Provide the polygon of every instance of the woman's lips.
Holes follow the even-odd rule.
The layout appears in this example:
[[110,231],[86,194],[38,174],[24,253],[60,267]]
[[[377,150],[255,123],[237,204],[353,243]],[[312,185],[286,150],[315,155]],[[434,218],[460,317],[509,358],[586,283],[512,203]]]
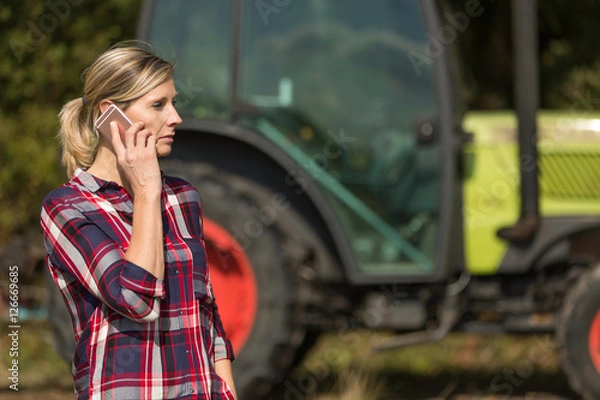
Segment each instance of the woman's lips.
[[169,136],[164,136],[158,139],[160,141],[174,142],[173,141],[174,139],[174,135],[167,135]]

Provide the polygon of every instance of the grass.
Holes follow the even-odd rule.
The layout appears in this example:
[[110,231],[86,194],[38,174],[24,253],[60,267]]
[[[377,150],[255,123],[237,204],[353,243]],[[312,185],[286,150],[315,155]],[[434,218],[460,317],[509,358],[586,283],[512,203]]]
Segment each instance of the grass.
[[[521,395],[533,400],[532,393],[541,392],[547,393],[541,398],[549,398],[548,393],[571,396],[566,380],[560,371],[553,341],[549,335],[534,336],[482,335],[454,333],[438,343],[414,346],[381,353],[373,353],[370,347],[388,338],[385,334],[364,331],[326,334],[321,337],[302,362],[292,373],[286,383],[288,398],[311,400],[373,400],[408,399],[440,398],[465,399],[453,396],[468,394],[477,395],[482,399],[509,398],[504,396]],[[55,353],[50,329],[46,322],[30,320],[22,323],[19,332],[19,388],[30,391],[61,390],[67,393],[72,390],[70,366]],[[10,345],[8,323],[4,322],[0,328],[0,348],[4,349],[0,355],[0,369],[6,371],[11,361],[8,352]],[[0,393],[5,392],[10,382],[3,378]]]
[[349,400],[360,399],[395,399],[402,394],[402,399],[448,398],[457,393],[477,395],[492,399],[501,396],[524,395],[531,397],[535,392],[546,392],[545,398],[551,398],[548,394],[572,395],[558,362],[555,343],[549,335],[512,336],[506,335],[482,335],[459,333],[452,334],[440,342],[415,346],[379,353],[371,351],[372,346],[385,340],[389,336],[371,332],[354,332],[343,335],[329,334],[322,337],[301,365],[293,372],[291,380],[306,398],[318,400],[343,399]]
[[[45,388],[72,389],[72,380],[70,364],[58,356],[54,348],[51,330],[45,321],[29,320],[21,323],[18,332],[18,351],[19,381],[19,389],[32,389]],[[8,322],[4,322],[0,328],[0,348],[4,350],[0,355],[0,370],[6,372],[1,375],[5,375],[12,362],[12,358],[9,352],[13,344],[8,334],[12,331],[8,326]],[[5,390],[11,382],[5,378],[1,380],[0,390]]]

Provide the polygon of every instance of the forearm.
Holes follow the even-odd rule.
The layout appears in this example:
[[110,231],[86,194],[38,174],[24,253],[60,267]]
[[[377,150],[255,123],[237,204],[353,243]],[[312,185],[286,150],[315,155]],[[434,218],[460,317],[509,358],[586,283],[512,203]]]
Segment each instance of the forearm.
[[[56,277],[68,277],[76,280],[90,293],[112,309],[130,319],[141,322],[147,322],[157,318],[160,298],[164,297],[164,282],[137,264],[124,259],[120,244],[115,242],[113,237],[93,222],[94,218],[83,214],[78,210],[65,203],[62,199],[56,204],[56,199],[49,199],[44,203],[41,216],[41,221],[48,258],[49,268],[56,270]],[[64,285],[68,278],[57,279],[57,284]],[[94,204],[86,203],[86,209],[94,209]],[[77,204],[83,204],[80,200]],[[102,208],[98,207],[98,213]]]
[[231,365],[231,361],[228,359],[223,359],[215,361],[215,370],[217,374],[220,378],[224,380],[232,391],[237,399]]
[[161,200],[160,193],[151,195],[143,194],[136,195],[134,199],[134,207],[132,227],[132,233],[129,246],[125,254],[125,259],[130,262],[135,264],[146,270],[157,278],[162,279],[164,275],[163,231],[161,209]]

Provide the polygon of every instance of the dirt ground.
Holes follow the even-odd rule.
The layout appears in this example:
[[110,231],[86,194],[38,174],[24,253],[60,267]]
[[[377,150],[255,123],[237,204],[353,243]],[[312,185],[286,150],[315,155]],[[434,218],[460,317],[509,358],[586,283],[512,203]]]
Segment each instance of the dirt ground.
[[[517,385],[499,384],[495,387],[489,385],[490,374],[482,373],[477,373],[466,376],[451,373],[433,378],[429,378],[413,375],[392,375],[384,377],[385,385],[384,391],[372,388],[382,395],[368,397],[369,400],[433,400],[576,400],[581,398],[571,391],[563,374],[559,373],[535,375],[529,379],[520,381],[515,379],[509,380]],[[69,387],[64,386],[57,389],[29,388],[25,387],[17,392],[10,390],[5,387],[0,389],[0,400],[55,400],[76,399]],[[275,394],[265,400],[365,400],[364,395],[370,392],[363,389],[359,391],[363,394],[355,395],[351,388],[346,387],[341,390],[345,393],[340,396],[337,389],[329,392],[317,390],[318,393],[305,394],[297,392],[293,393]],[[507,377],[504,371],[498,371],[502,376]]]
[[[267,400],[367,400],[441,400],[577,400],[577,396],[570,391],[566,378],[558,367],[557,361],[550,350],[554,348],[552,342],[538,338],[533,339],[469,336],[456,336],[447,338],[439,344],[387,353],[377,358],[367,351],[359,351],[370,343],[369,335],[363,335],[353,348],[337,343],[337,337],[333,336],[318,342],[307,359],[289,379],[294,388],[294,392],[287,391],[282,395],[273,395]],[[52,400],[75,399],[71,387],[70,364],[59,358],[53,350],[53,342],[50,330],[45,322],[29,322],[21,327],[19,339],[19,362],[22,366],[18,393],[9,389],[7,380],[0,382],[0,400]],[[0,349],[7,349],[9,345],[6,327],[0,327]],[[548,357],[532,357],[531,349],[548,347]],[[319,377],[318,383],[308,392],[302,392],[297,389],[305,387],[312,377]],[[417,359],[430,363],[425,370],[417,364],[407,368],[398,368]],[[0,356],[0,369],[6,370],[10,358],[5,354]],[[331,363],[327,374],[321,374],[324,360]],[[334,350],[337,345],[337,358],[329,359],[327,350]],[[359,371],[358,375],[349,375],[349,371],[354,371],[357,365]],[[335,360],[341,361],[341,367],[335,368]]]
[[66,390],[36,390],[34,391],[20,390],[17,392],[10,390],[3,389],[0,393],[0,399],[5,400],[55,400],[76,399],[72,391]]
[[[507,397],[503,395],[482,395],[456,394],[449,397],[435,397],[423,398],[419,400],[568,400],[573,400],[577,397],[572,397],[558,396],[550,393],[536,392],[531,392],[524,395],[512,396]],[[67,390],[28,391],[24,390],[18,392],[8,391],[0,391],[0,399],[5,400],[56,400],[75,399],[72,392]],[[306,398],[306,400],[340,400],[338,398],[328,395],[310,398]],[[381,400],[408,400],[417,398],[409,397],[395,396],[391,398]],[[346,396],[343,400],[350,400]],[[359,399],[351,399],[354,400],[361,400]]]

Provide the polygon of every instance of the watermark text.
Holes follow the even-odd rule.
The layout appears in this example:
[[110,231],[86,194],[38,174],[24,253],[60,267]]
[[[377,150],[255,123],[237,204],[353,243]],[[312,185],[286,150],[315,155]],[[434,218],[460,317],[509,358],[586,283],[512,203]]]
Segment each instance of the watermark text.
[[19,391],[19,331],[20,327],[19,320],[19,272],[17,264],[9,267],[8,271],[9,279],[9,303],[8,316],[9,326],[8,324],[9,331],[8,335],[10,339],[9,342],[8,355],[10,360],[8,370],[8,380],[10,381],[9,388],[15,391]]

